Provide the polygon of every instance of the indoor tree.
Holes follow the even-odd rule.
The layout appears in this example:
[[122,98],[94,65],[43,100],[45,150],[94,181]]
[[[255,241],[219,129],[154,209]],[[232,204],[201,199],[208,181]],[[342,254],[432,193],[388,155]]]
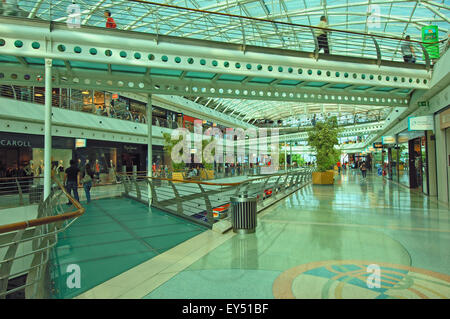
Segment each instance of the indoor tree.
[[324,121],[317,122],[314,127],[308,130],[308,145],[314,149],[316,153],[317,170],[321,173],[333,168],[335,164],[339,161],[340,151],[334,147],[339,144],[338,139],[340,131],[337,121],[337,118],[334,116],[326,118]]
[[184,169],[186,165],[183,161],[179,163],[176,163],[172,161],[171,155],[173,147],[182,139],[181,135],[178,140],[172,140],[171,135],[172,134],[167,133],[163,133],[164,143],[164,150],[170,159],[170,163],[172,168],[172,171],[179,171]]

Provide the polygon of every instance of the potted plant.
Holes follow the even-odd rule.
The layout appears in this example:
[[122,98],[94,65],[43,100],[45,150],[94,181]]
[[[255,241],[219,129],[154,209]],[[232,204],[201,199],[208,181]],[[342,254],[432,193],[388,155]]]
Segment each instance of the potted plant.
[[173,147],[182,139],[182,136],[180,136],[179,140],[172,140],[171,138],[171,134],[167,133],[163,133],[164,143],[164,150],[170,159],[170,164],[172,175],[172,179],[180,180],[184,180],[183,172],[186,166],[187,165],[183,162],[178,163],[174,163],[172,159],[171,160],[171,155]]
[[338,137],[340,130],[338,126],[337,119],[336,117],[329,117],[324,120],[315,124],[312,128],[308,130],[308,145],[312,147],[315,151],[316,155],[317,172],[313,172],[312,180],[314,184],[334,184],[334,174],[333,167],[338,162],[340,154],[340,150],[336,149],[334,145],[338,145]]
[[[201,171],[201,178],[205,180],[212,179],[214,179],[214,167],[213,163],[208,163],[205,157],[206,156],[202,156],[202,164],[204,169],[202,170]],[[202,151],[203,149],[204,151],[208,144],[214,142],[214,136],[211,140],[207,139],[202,140]],[[211,152],[211,156],[215,156],[215,148],[213,148]]]

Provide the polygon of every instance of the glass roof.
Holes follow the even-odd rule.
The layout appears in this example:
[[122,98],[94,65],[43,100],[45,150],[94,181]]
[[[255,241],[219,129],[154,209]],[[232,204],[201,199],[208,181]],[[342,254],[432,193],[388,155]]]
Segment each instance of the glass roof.
[[[73,2],[81,6],[81,24],[105,27],[104,10],[110,10],[118,29],[232,43],[243,43],[266,47],[306,51],[310,52],[314,50],[314,39],[308,26],[317,26],[322,15],[328,17],[328,27],[332,29],[401,38],[409,34],[412,40],[421,41],[421,28],[430,25],[439,26],[439,40],[448,39],[450,0],[411,1],[399,0],[227,0],[154,0],[153,4],[145,1],[121,0],[18,0],[19,7],[31,17],[64,22],[67,18],[67,7]],[[296,123],[300,121],[299,114],[319,114],[324,112],[322,105],[304,105],[264,101],[216,99],[203,98],[198,102],[248,121],[246,115],[255,112],[249,118],[285,119]],[[329,38],[332,54],[338,54],[371,58],[376,57],[376,51],[369,37],[333,32]],[[383,58],[403,62],[399,41],[379,39]],[[378,109],[374,107],[360,106],[343,106],[329,105],[324,108],[332,112],[352,114]],[[213,15],[198,11],[189,11],[179,8],[160,6],[155,3],[268,20],[258,21],[222,15]],[[272,23],[271,21],[288,23]]]
[[[244,35],[246,43],[250,44],[298,50],[300,48],[311,50],[313,43],[308,30],[295,26],[259,21],[242,19],[220,15],[214,15],[191,11],[186,11],[181,8],[158,6],[156,3],[228,14],[310,26],[317,26],[322,15],[327,16],[329,28],[340,30],[399,37],[409,34],[413,40],[421,40],[421,28],[431,24],[439,27],[439,39],[447,38],[449,23],[450,0],[418,1],[396,0],[392,1],[380,0],[232,0],[221,1],[217,0],[156,0],[152,2],[127,0],[16,0],[20,8],[36,17],[48,20],[63,21],[67,18],[67,8],[73,2],[81,6],[81,24],[105,26],[104,10],[110,10],[119,29],[186,37],[198,38],[226,42],[240,42]],[[361,53],[371,47],[351,46],[353,39],[350,35],[348,39],[341,33],[340,36],[330,37],[331,47],[335,46],[338,52],[345,50]],[[309,41],[305,41],[305,36],[310,37]]]

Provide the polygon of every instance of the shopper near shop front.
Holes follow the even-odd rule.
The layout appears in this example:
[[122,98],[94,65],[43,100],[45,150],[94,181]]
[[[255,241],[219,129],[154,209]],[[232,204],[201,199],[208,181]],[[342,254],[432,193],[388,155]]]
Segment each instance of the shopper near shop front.
[[85,167],[84,171],[82,173],[82,177],[81,182],[83,185],[87,201],[87,204],[89,204],[91,200],[90,194],[90,190],[92,186],[92,181],[94,177],[94,174],[89,164],[88,163]]
[[[74,197],[78,202],[79,200],[78,190],[77,190],[80,179],[79,180],[80,175],[80,171],[76,164],[75,160],[70,160],[70,167],[65,170],[64,182],[66,190],[70,195],[73,191],[73,195]],[[66,204],[71,205],[70,201]]]

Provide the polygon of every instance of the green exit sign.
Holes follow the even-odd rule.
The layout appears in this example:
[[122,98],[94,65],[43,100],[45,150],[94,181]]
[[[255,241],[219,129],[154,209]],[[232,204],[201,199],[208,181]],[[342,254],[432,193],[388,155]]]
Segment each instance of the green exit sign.
[[428,101],[424,101],[422,102],[418,102],[418,106],[421,107],[428,107],[429,106],[429,102]]

